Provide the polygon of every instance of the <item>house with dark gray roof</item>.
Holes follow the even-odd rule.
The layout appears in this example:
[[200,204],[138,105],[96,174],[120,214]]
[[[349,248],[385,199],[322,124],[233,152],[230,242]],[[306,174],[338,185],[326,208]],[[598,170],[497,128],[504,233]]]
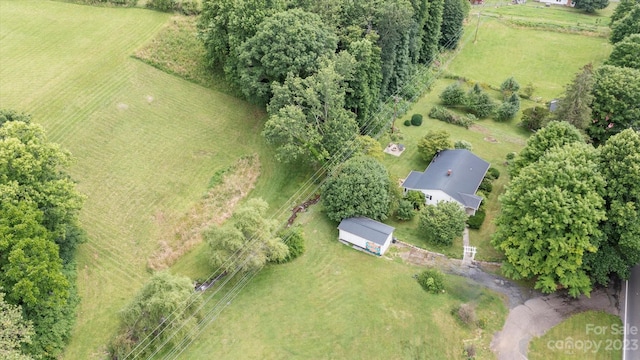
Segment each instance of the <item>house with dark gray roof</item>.
[[395,228],[371,219],[364,217],[353,217],[342,220],[338,227],[339,231],[339,240],[346,244],[350,244],[357,248],[379,256],[384,254],[392,242],[393,232]]
[[456,201],[470,215],[474,215],[480,205],[482,198],[475,194],[491,164],[465,149],[447,149],[436,154],[427,168],[424,172],[412,171],[403,182],[404,191],[415,190],[423,192],[426,198],[426,204],[435,204],[441,201]]

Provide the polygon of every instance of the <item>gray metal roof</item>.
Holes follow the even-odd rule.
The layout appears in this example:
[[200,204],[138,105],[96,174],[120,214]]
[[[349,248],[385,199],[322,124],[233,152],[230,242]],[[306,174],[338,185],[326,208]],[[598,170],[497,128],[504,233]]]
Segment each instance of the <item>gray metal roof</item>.
[[393,232],[395,228],[371,219],[364,217],[355,217],[342,220],[338,227],[338,229],[348,232],[373,242],[380,245],[383,245],[388,237]]
[[481,199],[474,194],[480,185],[490,165],[489,163],[465,149],[451,149],[444,150],[434,157],[425,171],[421,172],[412,171],[404,182],[403,187],[413,190],[441,190],[462,204],[471,208],[478,209]]

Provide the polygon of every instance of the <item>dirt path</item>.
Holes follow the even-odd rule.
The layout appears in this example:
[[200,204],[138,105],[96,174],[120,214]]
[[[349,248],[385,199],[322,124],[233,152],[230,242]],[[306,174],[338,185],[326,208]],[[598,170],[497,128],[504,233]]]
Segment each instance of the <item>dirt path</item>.
[[471,265],[463,264],[462,260],[448,258],[442,254],[429,252],[403,243],[393,245],[400,249],[399,256],[408,262],[418,265],[437,267],[443,271],[468,278],[472,283],[484,286],[490,289],[503,294],[508,298],[510,311],[502,330],[496,333],[491,343],[491,348],[499,360],[515,360],[526,359],[530,339],[543,335],[548,330],[573,314],[589,310],[602,310],[615,315],[619,315],[619,291],[611,288],[593,291],[590,298],[582,297],[575,299],[558,294],[544,295],[534,290],[522,287],[506,279],[483,270],[483,267],[489,269],[493,266],[498,267],[494,264],[475,262]]

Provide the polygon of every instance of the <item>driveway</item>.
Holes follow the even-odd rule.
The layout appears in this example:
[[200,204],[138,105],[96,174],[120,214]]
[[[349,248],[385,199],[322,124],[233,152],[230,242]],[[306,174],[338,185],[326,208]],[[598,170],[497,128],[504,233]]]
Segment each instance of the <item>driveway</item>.
[[625,333],[624,346],[625,350],[623,356],[623,360],[636,360],[640,359],[640,265],[633,268],[629,279],[625,284],[625,307],[624,316]]

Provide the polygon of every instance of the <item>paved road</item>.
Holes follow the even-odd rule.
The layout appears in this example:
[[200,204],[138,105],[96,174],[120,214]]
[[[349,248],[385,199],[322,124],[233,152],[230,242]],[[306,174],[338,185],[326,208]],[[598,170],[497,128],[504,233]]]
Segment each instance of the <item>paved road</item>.
[[625,351],[623,356],[623,360],[640,360],[640,265],[638,265],[632,269],[630,279],[625,284],[626,289],[625,298],[625,324],[626,328],[624,341]]

